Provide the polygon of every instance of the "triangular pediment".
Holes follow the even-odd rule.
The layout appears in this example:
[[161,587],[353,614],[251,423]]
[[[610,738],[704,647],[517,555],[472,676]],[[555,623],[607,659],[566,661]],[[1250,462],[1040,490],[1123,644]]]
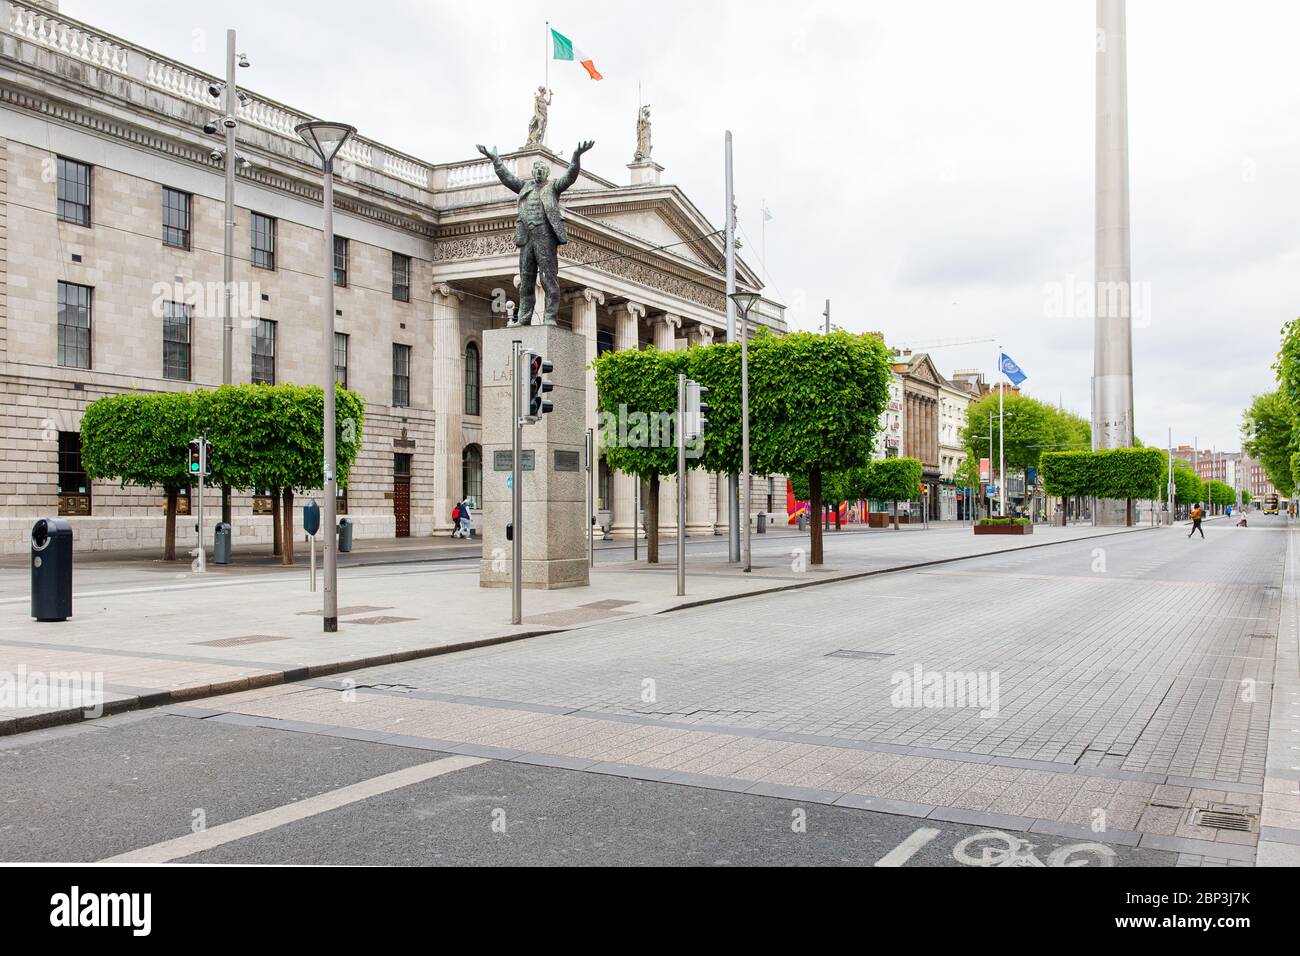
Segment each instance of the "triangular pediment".
[[688,259],[700,266],[716,269],[718,253],[709,240],[699,240],[700,236],[713,230],[692,224],[683,209],[675,208],[670,198],[642,198],[633,196],[625,199],[621,197],[607,197],[604,201],[584,202],[570,202],[570,208],[619,232]]
[[944,384],[945,380],[927,353],[922,353],[912,357],[908,364],[908,374],[917,380],[936,385]]

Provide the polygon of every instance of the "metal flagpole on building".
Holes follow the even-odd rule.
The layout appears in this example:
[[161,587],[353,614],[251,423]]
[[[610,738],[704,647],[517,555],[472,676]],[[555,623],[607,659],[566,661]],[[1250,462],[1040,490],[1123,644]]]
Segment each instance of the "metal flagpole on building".
[[[225,116],[232,122],[223,122],[225,130],[224,210],[223,296],[223,353],[222,384],[233,384],[233,316],[236,302],[233,273],[235,213],[236,119],[239,104],[236,85],[236,32],[231,28],[227,33],[227,74]],[[223,482],[221,496],[221,522],[231,523],[231,488]]]
[[[734,180],[733,176],[732,134],[729,129],[725,134],[725,238],[726,325],[727,343],[736,342],[736,306],[731,296],[736,290]],[[733,562],[740,561],[740,547],[738,483],[735,473],[727,475],[728,541],[728,561]]]

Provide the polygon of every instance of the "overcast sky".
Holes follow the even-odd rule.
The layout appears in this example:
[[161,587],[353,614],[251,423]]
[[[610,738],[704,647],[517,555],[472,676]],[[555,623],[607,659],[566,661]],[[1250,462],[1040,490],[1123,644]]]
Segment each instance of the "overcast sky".
[[[922,346],[958,338],[993,338],[991,342],[933,350],[941,372],[978,366],[993,375],[999,341],[1028,374],[1027,391],[1087,415],[1092,358],[1092,319],[1073,303],[1075,288],[1092,280],[1095,4],[1089,0],[1032,0],[786,3],[661,0],[657,4],[294,0],[62,0],[64,12],[211,72],[223,73],[224,30],[233,25],[254,66],[240,74],[248,88],[316,115],[352,122],[362,134],[434,163],[472,157],[476,141],[513,149],[525,140],[532,90],[543,79],[546,19],[593,58],[606,79],[594,83],[576,63],[551,62],[551,145],[568,150],[580,137],[597,140],[585,162],[599,174],[623,183],[634,147],[638,89],[653,108],[654,157],[717,226],[723,223],[723,130],[733,130],[743,255],[762,272],[762,201],[775,216],[766,229],[767,293],[787,303],[792,327],[814,328],[829,297],[834,322],[852,331],[881,330],[891,344]],[[1135,0],[1128,9],[1133,280],[1151,308],[1134,333],[1137,433],[1146,443],[1183,442],[1236,450],[1241,410],[1254,393],[1271,389],[1279,326],[1300,312],[1300,5],[1291,0]]]

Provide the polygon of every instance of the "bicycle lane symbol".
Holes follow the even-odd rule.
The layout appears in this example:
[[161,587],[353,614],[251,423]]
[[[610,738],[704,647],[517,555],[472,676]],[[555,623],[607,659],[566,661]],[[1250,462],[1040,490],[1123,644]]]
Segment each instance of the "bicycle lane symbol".
[[959,841],[953,849],[953,858],[965,866],[1011,866],[1064,867],[1094,866],[1111,867],[1116,865],[1116,853],[1111,847],[1098,843],[1075,843],[1063,845],[1049,852],[1045,863],[1035,852],[1037,845],[1001,831],[983,831]]

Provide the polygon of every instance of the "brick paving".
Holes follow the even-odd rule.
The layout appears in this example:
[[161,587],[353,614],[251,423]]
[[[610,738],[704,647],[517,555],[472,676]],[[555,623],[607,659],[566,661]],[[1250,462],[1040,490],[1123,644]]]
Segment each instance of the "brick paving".
[[[1282,570],[1289,534],[1279,528],[1211,528],[1207,542],[1188,542],[1175,530],[982,558],[976,561],[605,624],[529,642],[349,674],[351,695],[321,686],[270,689],[221,699],[219,707],[266,720],[350,729],[373,735],[430,739],[498,756],[698,785],[795,796],[924,816],[1096,837],[1177,851],[1185,864],[1248,863],[1254,860],[1268,737]],[[892,674],[925,671],[981,672],[998,677],[998,715],[981,718],[979,707],[898,707],[891,704]],[[1226,805],[1249,816],[1245,833],[1196,825],[1193,812]],[[889,657],[828,656],[844,649]]]

